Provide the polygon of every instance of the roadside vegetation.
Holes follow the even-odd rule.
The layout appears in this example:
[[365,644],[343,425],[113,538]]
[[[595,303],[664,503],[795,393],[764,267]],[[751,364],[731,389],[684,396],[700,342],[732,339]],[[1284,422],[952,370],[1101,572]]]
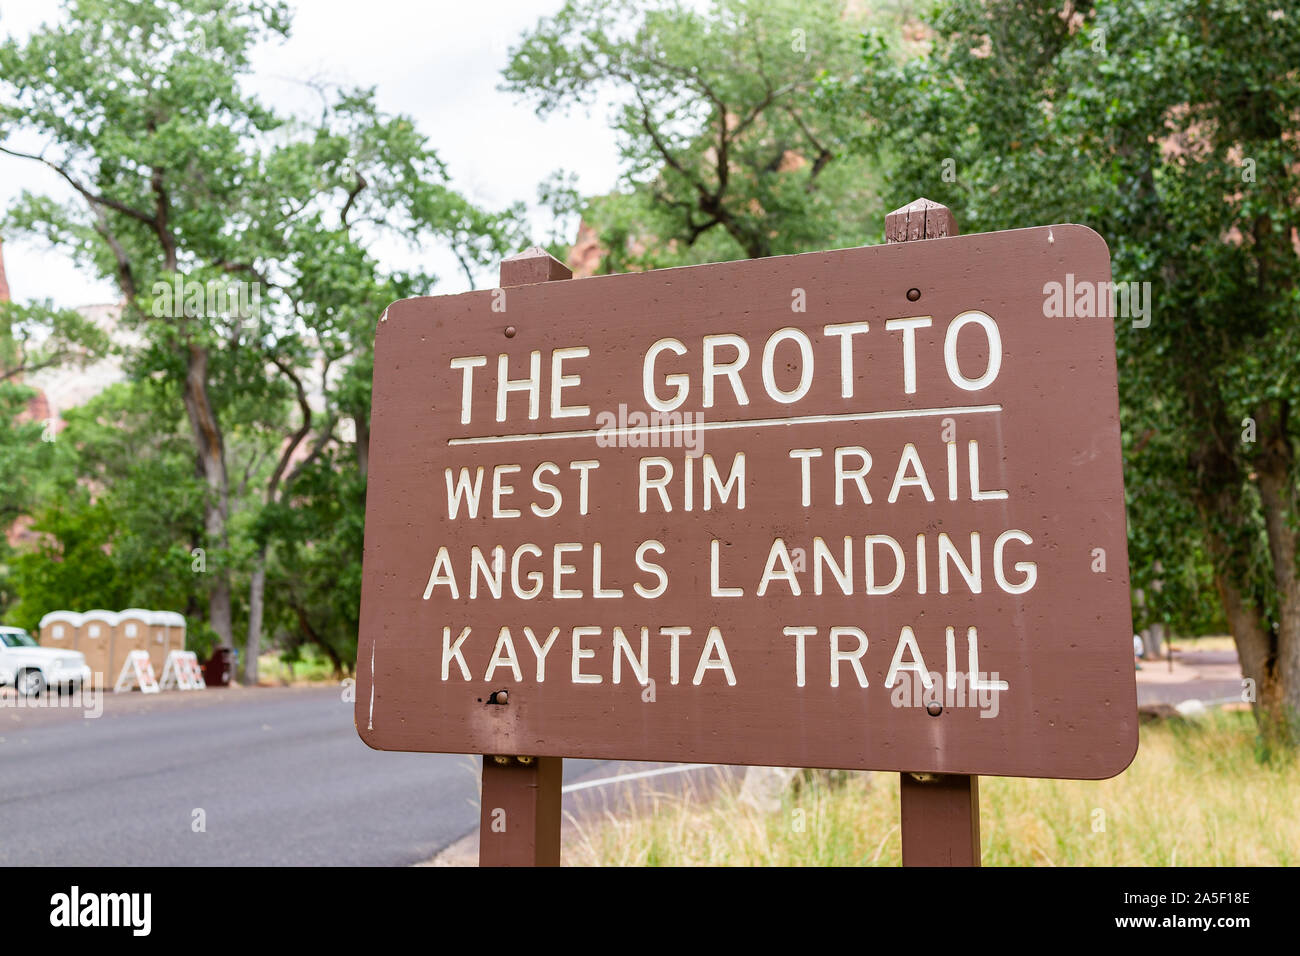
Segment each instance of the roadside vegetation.
[[[1215,712],[1195,721],[1168,721],[1141,727],[1139,751],[1131,767],[1117,778],[1101,781],[1001,778],[980,779],[982,864],[1007,866],[1293,866],[1300,862],[1300,820],[1295,813],[1296,794],[1300,791],[1300,765],[1292,760],[1257,761],[1255,726],[1248,711]],[[567,866],[897,866],[901,864],[898,775],[889,773],[823,775],[806,773],[777,812],[764,813],[740,800],[739,782],[721,782],[713,799],[701,802],[689,788],[681,795],[657,797],[648,812],[609,816],[580,826],[577,836],[564,850]]]
[[340,679],[333,662],[310,646],[298,648],[298,653],[291,658],[276,652],[261,654],[258,664],[258,683],[264,685],[294,685],[308,683],[338,683]]

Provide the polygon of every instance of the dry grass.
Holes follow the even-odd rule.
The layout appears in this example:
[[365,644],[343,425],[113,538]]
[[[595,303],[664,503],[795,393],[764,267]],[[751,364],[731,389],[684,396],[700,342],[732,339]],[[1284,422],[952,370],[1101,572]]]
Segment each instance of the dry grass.
[[[984,865],[1162,866],[1229,865],[1295,865],[1300,863],[1300,763],[1265,765],[1255,759],[1253,721],[1248,713],[1216,713],[1190,724],[1178,722],[1142,727],[1140,752],[1127,772],[1108,781],[1070,781],[990,777],[980,780],[982,856]],[[809,778],[776,813],[762,813],[739,801],[736,784],[723,784],[707,802],[680,796],[658,796],[650,813],[610,817],[582,826],[564,852],[568,865],[819,866],[856,865],[898,866],[901,854],[897,774],[853,774],[837,784]]]
[[1175,637],[1172,642],[1176,651],[1236,651],[1235,640],[1230,636],[1206,636],[1197,638]]

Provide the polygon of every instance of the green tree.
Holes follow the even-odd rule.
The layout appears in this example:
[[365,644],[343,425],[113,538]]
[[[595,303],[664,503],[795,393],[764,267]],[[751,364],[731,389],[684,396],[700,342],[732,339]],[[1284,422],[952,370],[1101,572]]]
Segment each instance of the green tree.
[[298,472],[293,485],[293,502],[282,500],[267,511],[265,520],[275,528],[275,536],[281,543],[268,568],[268,587],[278,597],[271,612],[281,634],[282,652],[289,659],[297,659],[301,646],[312,645],[320,649],[340,674],[351,670],[356,660],[365,512],[365,476],[348,457],[353,453],[345,441],[332,444]]
[[[8,529],[34,506],[39,497],[52,452],[51,441],[56,437],[50,423],[34,420],[29,412],[35,391],[24,384],[25,377],[57,365],[76,367],[86,364],[107,352],[108,344],[101,330],[75,311],[55,309],[47,303],[21,304],[0,300],[0,529]],[[0,534],[0,617],[15,598],[8,572],[7,556],[11,550],[6,536]]]
[[[247,674],[255,673],[267,540],[232,540],[239,488],[231,486],[231,430],[263,442],[282,440],[269,467],[259,472],[262,505],[276,501],[293,457],[318,429],[301,400],[304,377],[326,365],[362,360],[385,296],[428,291],[435,276],[388,274],[363,253],[385,231],[415,242],[450,244],[467,268],[513,240],[509,218],[479,211],[448,187],[445,167],[409,119],[381,114],[370,91],[323,91],[323,114],[311,122],[277,115],[242,90],[253,45],[288,35],[287,5],[259,0],[67,0],[61,23],[0,45],[0,154],[46,164],[70,184],[77,198],[67,204],[27,193],[9,214],[9,228],[44,236],[117,284],[125,303],[124,320],[146,343],[129,358],[136,378],[161,376],[176,383],[203,484],[207,609],[210,627],[224,645],[233,644],[235,565],[251,562]],[[20,135],[44,141],[39,151],[16,145]]]
[[55,366],[82,367],[108,352],[108,343],[103,331],[74,310],[55,309],[48,303],[22,304],[0,300],[0,526],[7,527],[31,505],[48,449],[41,447],[54,437],[46,422],[32,421],[25,413],[35,392],[24,384],[25,377]]
[[[45,485],[31,525],[39,543],[13,559],[11,582],[20,599],[7,615],[15,623],[31,630],[49,610],[66,609],[145,607],[175,609],[194,617],[205,596],[201,575],[194,572],[192,551],[204,543],[202,478],[197,474],[183,414],[174,396],[156,394],[176,390],[172,381],[149,381],[113,385],[83,406],[66,412],[67,425],[48,448],[42,471]],[[191,626],[191,645],[207,645],[210,632],[200,624]]]
[[[42,440],[46,427],[41,423],[24,419],[33,390],[11,381],[0,380],[0,529],[9,529],[16,521],[29,512],[35,497],[35,478],[40,472],[46,449]],[[0,620],[15,600],[10,561],[11,550],[7,534],[0,534]]]
[[1241,0],[1112,0],[1084,4],[1040,0],[954,0],[933,14],[933,48],[924,56],[906,57],[878,36],[868,44],[862,76],[849,83],[827,82],[826,98],[845,120],[840,134],[866,154],[890,158],[890,194],[926,195],[950,205],[966,232],[1079,220],[1099,231],[1110,244],[1116,280],[1151,283],[1155,306],[1148,328],[1122,317],[1116,325],[1134,579],[1155,602],[1189,600],[1185,589],[1156,592],[1151,582],[1187,562],[1212,577],[1249,682],[1263,745],[1271,751],[1300,745],[1300,580],[1297,576],[1297,401],[1300,397],[1300,170],[1295,146],[1300,123],[1300,17],[1287,5]]
[[837,154],[825,118],[810,97],[822,75],[847,77],[859,67],[857,35],[861,22],[841,0],[714,0],[701,11],[671,0],[649,4],[627,0],[570,0],[555,16],[542,19],[511,52],[503,87],[531,101],[542,115],[614,101],[612,123],[624,164],[624,183],[614,195],[576,202],[571,182],[562,176],[545,185],[541,200],[559,214],[578,212],[597,231],[605,255],[602,271],[774,255],[864,242],[881,230],[882,212],[867,163]]

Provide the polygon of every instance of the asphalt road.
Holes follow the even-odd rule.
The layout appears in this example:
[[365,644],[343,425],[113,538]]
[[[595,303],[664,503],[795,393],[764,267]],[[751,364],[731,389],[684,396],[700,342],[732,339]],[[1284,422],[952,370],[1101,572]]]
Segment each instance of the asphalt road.
[[[0,865],[402,865],[423,861],[477,827],[477,761],[473,757],[374,752],[363,744],[354,730],[352,709],[336,687],[209,691],[106,697],[103,716],[86,720],[80,710],[25,710],[10,695],[0,702]],[[566,781],[594,773],[598,762],[571,760],[565,766]],[[195,831],[200,809],[204,831]]]

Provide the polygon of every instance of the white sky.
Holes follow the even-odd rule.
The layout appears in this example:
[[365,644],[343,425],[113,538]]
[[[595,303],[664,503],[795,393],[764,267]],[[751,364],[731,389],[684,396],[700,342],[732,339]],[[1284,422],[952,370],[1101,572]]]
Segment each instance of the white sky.
[[[537,185],[558,167],[577,173],[583,194],[606,192],[615,184],[618,167],[615,143],[603,110],[537,118],[529,106],[496,89],[509,47],[526,30],[561,6],[561,0],[484,0],[469,4],[452,0],[298,0],[289,41],[257,52],[252,89],[268,104],[285,111],[320,102],[294,80],[315,79],[344,84],[376,87],[380,109],[410,115],[449,168],[453,186],[489,209],[499,209],[519,199],[534,205]],[[14,300],[50,298],[63,307],[117,301],[115,287],[77,269],[67,257],[42,243],[17,239],[4,242],[5,267]],[[7,209],[24,188],[66,199],[73,192],[57,175],[33,162],[0,155],[0,209]],[[35,26],[59,19],[59,0],[0,0],[0,36],[25,37]],[[439,293],[462,292],[468,285],[453,258],[443,250],[410,251],[402,247],[382,247],[387,263],[396,267],[415,265],[417,255],[440,276]],[[478,277],[479,288],[494,284],[491,272]],[[534,238],[542,240],[544,222],[538,221]]]

